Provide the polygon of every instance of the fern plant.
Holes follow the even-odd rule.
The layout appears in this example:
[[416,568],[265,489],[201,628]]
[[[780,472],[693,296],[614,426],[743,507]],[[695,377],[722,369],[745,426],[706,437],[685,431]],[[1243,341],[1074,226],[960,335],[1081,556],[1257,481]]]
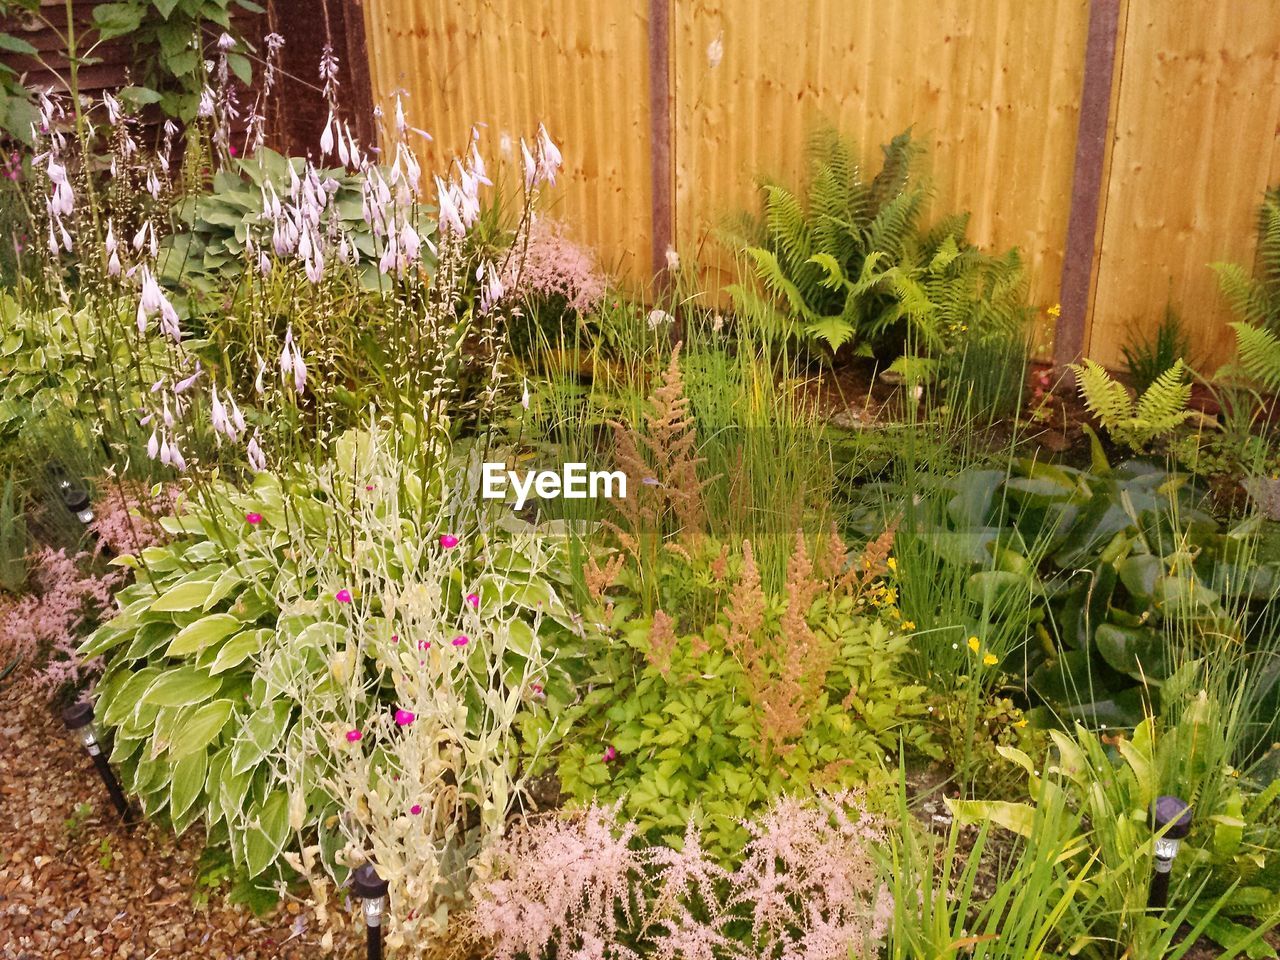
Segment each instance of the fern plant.
[[1280,187],[1274,187],[1266,191],[1259,213],[1258,246],[1254,269],[1251,276],[1241,264],[1217,263],[1211,265],[1217,274],[1221,290],[1240,319],[1246,323],[1264,328],[1274,333],[1280,333]]
[[926,356],[938,358],[966,331],[1019,330],[1028,317],[1022,264],[1015,250],[997,258],[983,253],[966,240],[968,214],[950,215],[927,230],[919,222],[928,191],[912,172],[919,152],[906,131],[884,146],[882,169],[868,182],[850,145],[831,129],[823,129],[810,141],[808,185],[800,193],[776,183],[764,184],[764,214],[760,220],[747,220],[736,236],[744,247],[754,281],[729,287],[738,312],[774,333],[815,344],[832,354],[848,345],[864,355],[896,334]]
[[1130,377],[1139,393],[1144,391],[1180,358],[1187,358],[1191,351],[1191,344],[1180,316],[1171,305],[1166,305],[1163,319],[1151,336],[1141,336],[1135,330],[1131,335],[1129,342],[1122,346],[1122,351]]
[[1139,453],[1157,440],[1165,438],[1190,418],[1191,412],[1187,409],[1191,394],[1191,386],[1184,361],[1179,359],[1134,400],[1126,387],[1115,379],[1097,362],[1086,359],[1080,364],[1072,364],[1081,397],[1087,408],[1115,441]]
[[1236,322],[1231,324],[1235,333],[1237,350],[1236,366],[1240,372],[1253,381],[1262,389],[1269,392],[1280,391],[1280,335],[1264,327],[1258,327],[1242,322]]

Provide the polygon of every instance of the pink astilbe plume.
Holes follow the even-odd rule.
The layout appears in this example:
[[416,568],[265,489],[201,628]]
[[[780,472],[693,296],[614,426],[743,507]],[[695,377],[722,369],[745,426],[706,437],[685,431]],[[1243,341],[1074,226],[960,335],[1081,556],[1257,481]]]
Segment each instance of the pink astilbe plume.
[[518,956],[535,958],[546,955],[594,960],[634,956],[631,951],[617,942],[619,919],[633,919],[632,891],[643,875],[644,854],[631,849],[636,830],[633,824],[617,825],[614,809],[595,806],[567,818],[541,817],[527,820],[490,853],[491,875],[475,885],[474,931],[491,946],[494,960],[513,960]]
[[81,685],[98,672],[100,663],[83,663],[75,651],[84,629],[112,609],[112,590],[124,575],[122,570],[100,576],[85,572],[81,566],[86,554],[68,558],[65,551],[45,547],[28,558],[32,571],[31,592],[15,599],[0,598],[0,641],[6,649],[0,650],[0,661],[15,655],[26,661],[41,663],[26,679],[36,687],[52,695],[65,684]]
[[502,289],[521,296],[563,297],[568,307],[580,314],[585,314],[597,306],[606,291],[606,278],[599,268],[594,253],[569,239],[565,225],[553,220],[539,218],[531,227],[522,263],[520,257],[511,257],[501,277]]
[[563,819],[542,818],[519,825],[491,855],[489,877],[475,885],[472,925],[497,959],[571,957],[592,960],[651,956],[659,960],[870,960],[887,931],[894,904],[879,874],[874,848],[885,841],[884,829],[848,791],[810,801],[784,797],[749,827],[751,835],[736,869],[727,869],[705,854],[696,824],[689,823],[680,850],[639,843],[635,824],[615,824],[612,810],[597,806]]
[[118,555],[135,554],[144,548],[164,542],[168,537],[160,523],[161,518],[174,514],[180,490],[176,484],[164,484],[154,491],[139,481],[126,480],[118,483],[109,481],[103,484],[104,495],[93,504],[94,519],[90,527],[97,539],[95,554],[108,550]]

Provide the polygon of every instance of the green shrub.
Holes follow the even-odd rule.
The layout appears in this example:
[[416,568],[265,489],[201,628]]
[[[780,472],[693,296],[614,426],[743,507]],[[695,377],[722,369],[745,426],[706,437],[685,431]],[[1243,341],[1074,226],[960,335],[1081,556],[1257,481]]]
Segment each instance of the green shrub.
[[[430,474],[404,469],[381,430],[339,440],[334,462],[285,481],[263,472],[246,491],[216,484],[165,523],[175,541],[116,561],[134,569],[138,580],[118,594],[122,612],[91,635],[80,654],[107,658],[96,707],[100,724],[115,740],[111,759],[149,817],[165,819],[180,832],[202,819],[209,845],[227,846],[235,866],[248,880],[288,864],[315,882],[343,880],[348,867],[368,856],[426,919],[465,896],[465,865],[502,825],[521,788],[513,726],[546,668],[542,645],[567,619],[551,583],[553,552],[527,525],[506,520],[488,526],[445,481],[445,468]],[[407,448],[447,450],[405,424]],[[432,874],[440,880],[405,891],[404,884]],[[401,935],[417,929],[408,919]]]

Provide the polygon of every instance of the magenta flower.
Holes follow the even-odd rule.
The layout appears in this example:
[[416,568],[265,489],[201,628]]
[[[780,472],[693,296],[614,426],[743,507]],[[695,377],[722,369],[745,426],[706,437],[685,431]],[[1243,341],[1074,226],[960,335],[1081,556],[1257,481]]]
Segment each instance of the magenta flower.
[[356,742],[362,739],[362,733],[357,729],[352,729],[346,733],[346,738],[348,742]]
[[420,815],[422,811],[422,808],[420,804],[413,804],[410,809],[410,813],[413,815]]
[[418,650],[425,650],[430,649],[431,645],[429,641],[418,641]]
[[449,534],[444,534],[439,537],[439,541],[441,546],[446,549],[450,549],[454,548],[458,545],[459,541],[456,536]]
[[348,604],[352,602],[352,596],[350,590],[346,588],[338,590],[335,596],[335,600],[340,603]]
[[616,749],[613,745],[608,745],[605,749],[603,755],[603,760],[607,763],[616,760],[618,756]]
[[467,645],[470,641],[468,635],[461,634],[452,639],[452,644],[456,647],[461,647]]
[[531,692],[534,699],[544,699],[545,695],[543,685],[535,682],[530,685]]
[[249,512],[245,514],[245,519],[248,524],[255,526],[261,524],[263,520],[263,516],[259,513],[255,512]]
[[415,714],[409,711],[402,709],[397,709],[394,714],[395,723],[399,726],[407,726],[413,723],[416,718]]
[[478,610],[480,603],[480,596],[476,593],[471,593],[466,596],[466,602],[470,604],[473,608]]
[[393,634],[391,637],[391,641],[394,643],[398,643],[399,642],[399,638],[397,634]]

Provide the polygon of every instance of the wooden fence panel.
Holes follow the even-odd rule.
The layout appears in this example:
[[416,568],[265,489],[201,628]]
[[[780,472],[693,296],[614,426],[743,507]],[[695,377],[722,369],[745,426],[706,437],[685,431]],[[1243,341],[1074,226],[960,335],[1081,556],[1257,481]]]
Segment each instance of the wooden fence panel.
[[811,0],[803,5],[742,0],[681,0],[676,4],[675,57],[677,236],[682,252],[711,251],[706,234],[735,209],[758,209],[755,179],[763,173],[794,183],[803,170],[803,149],[810,129],[827,120],[856,140],[868,161],[878,164],[878,146],[910,126],[927,149],[937,211],[970,209],[970,237],[982,246],[1021,247],[1033,279],[1033,298],[1045,308],[1056,302],[1068,216],[1088,13],[1088,0],[985,0],[896,0],[886,3]]
[[559,183],[547,193],[548,212],[571,223],[575,234],[595,246],[606,266],[631,276],[647,276],[650,263],[650,116],[648,100],[647,0],[547,0],[541,3],[524,0],[365,0],[370,69],[375,100],[388,112],[395,90],[404,90],[410,122],[429,131],[435,139],[423,145],[424,170],[443,171],[448,161],[468,147],[471,123],[482,123],[482,148],[491,166],[506,157],[509,189],[516,186],[509,160],[518,159],[518,141],[544,122],[562,150],[566,165]]
[[1180,312],[1193,338],[1197,361],[1208,371],[1231,356],[1234,340],[1226,322],[1232,319],[1208,263],[1225,259],[1251,264],[1255,248],[1256,209],[1268,184],[1280,181],[1280,7],[1261,3],[1179,3],[1129,0],[1120,63],[1121,75],[1097,282],[1087,354],[1108,365],[1122,365],[1121,349],[1134,327],[1152,328],[1161,318],[1166,301]]

